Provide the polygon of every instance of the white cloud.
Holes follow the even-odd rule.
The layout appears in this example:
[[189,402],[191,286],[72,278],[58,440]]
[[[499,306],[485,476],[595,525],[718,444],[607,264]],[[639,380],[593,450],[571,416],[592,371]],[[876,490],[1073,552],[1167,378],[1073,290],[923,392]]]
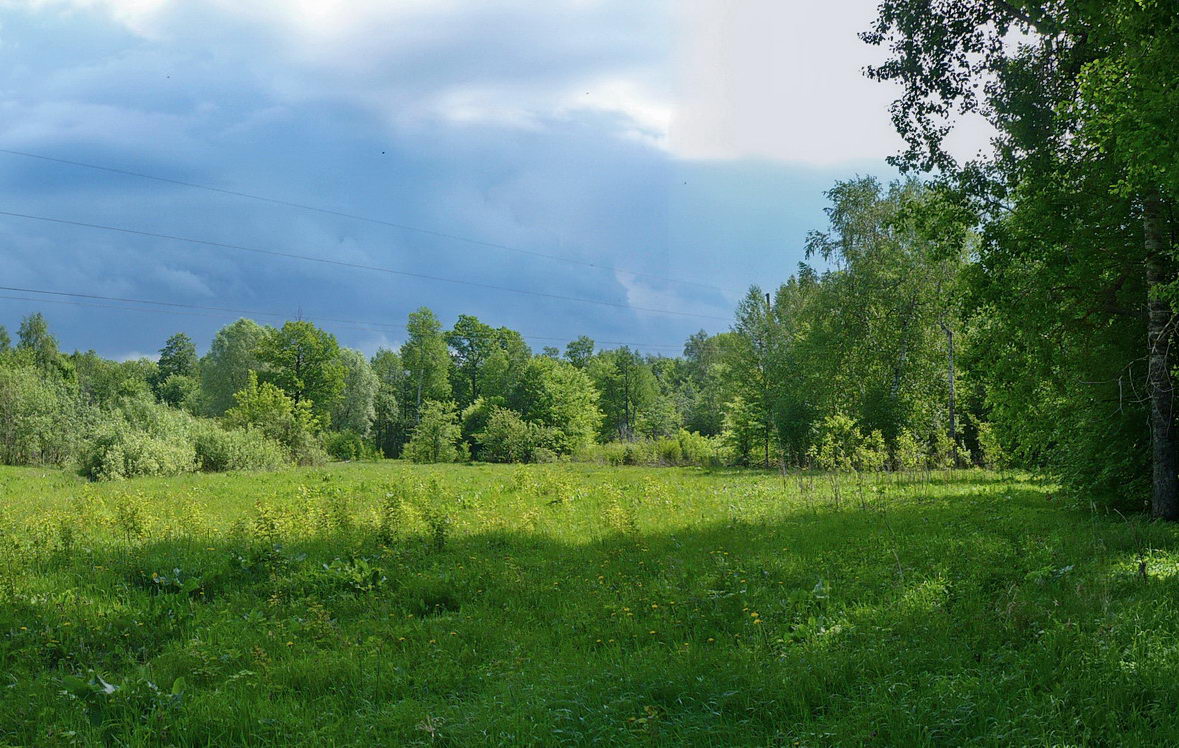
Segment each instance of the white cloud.
[[[897,152],[904,145],[893,129],[887,108],[898,92],[894,87],[865,78],[863,68],[883,61],[886,51],[863,44],[856,34],[867,29],[875,16],[876,0],[845,0],[807,3],[776,0],[683,0],[679,6],[679,57],[680,91],[671,129],[670,147],[675,154],[694,159],[768,158],[780,161],[831,164],[860,159],[878,159]],[[955,137],[956,152],[971,154],[988,141],[986,127],[969,127]]]

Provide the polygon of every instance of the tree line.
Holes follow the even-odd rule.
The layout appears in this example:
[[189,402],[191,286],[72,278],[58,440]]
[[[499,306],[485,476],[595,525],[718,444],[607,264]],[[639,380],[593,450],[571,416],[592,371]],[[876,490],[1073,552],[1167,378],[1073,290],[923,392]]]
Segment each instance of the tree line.
[[[738,307],[731,331],[691,335],[679,356],[655,356],[624,347],[601,350],[586,336],[535,353],[517,331],[461,314],[448,329],[427,307],[409,314],[403,344],[368,356],[340,345],[331,333],[304,319],[273,327],[242,318],[218,330],[202,357],[191,337],[179,332],[163,343],[158,358],[113,363],[91,352],[61,353],[44,317],[34,313],[21,323],[14,346],[0,327],[0,406],[21,416],[0,424],[0,455],[7,463],[79,461],[94,478],[338,459],[402,457],[427,463],[468,459],[523,462],[575,458],[620,462],[719,463],[769,467],[826,465],[834,433],[849,454],[876,439],[888,465],[911,468],[897,454],[920,454],[920,461],[961,464],[985,459],[977,410],[951,402],[960,375],[946,368],[946,344],[961,327],[959,280],[966,253],[947,250],[917,218],[938,202],[927,189],[912,181],[883,186],[871,178],[839,183],[830,192],[831,231],[810,236],[806,252],[826,267],[821,272],[805,264],[772,295],[754,287]],[[72,434],[73,444],[56,444],[54,433]],[[216,440],[236,439],[233,450]]]

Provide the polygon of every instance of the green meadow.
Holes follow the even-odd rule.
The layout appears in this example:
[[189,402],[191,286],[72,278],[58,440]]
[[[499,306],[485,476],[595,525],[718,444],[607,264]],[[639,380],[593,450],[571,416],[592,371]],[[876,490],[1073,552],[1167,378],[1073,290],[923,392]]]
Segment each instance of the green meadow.
[[0,744],[21,745],[408,745],[643,743],[711,745],[1020,745],[1161,744],[1179,742],[1179,529],[1065,505],[1029,476],[972,471],[862,476],[573,465],[420,467],[387,460],[262,474],[232,473],[92,484],[60,470],[0,467]]

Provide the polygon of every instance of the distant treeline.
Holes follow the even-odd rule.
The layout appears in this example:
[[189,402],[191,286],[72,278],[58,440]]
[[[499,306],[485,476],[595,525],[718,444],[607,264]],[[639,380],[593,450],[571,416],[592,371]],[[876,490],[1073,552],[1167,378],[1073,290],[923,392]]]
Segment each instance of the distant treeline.
[[[627,347],[600,351],[589,337],[534,353],[518,332],[463,315],[447,330],[426,307],[409,315],[404,345],[366,357],[307,320],[270,328],[243,318],[219,330],[202,358],[189,336],[179,332],[163,343],[158,360],[109,361],[91,352],[62,354],[40,313],[23,320],[14,345],[0,332],[0,460],[13,464],[76,463],[93,478],[244,468],[336,458],[404,457],[418,461],[548,461],[572,457],[614,463],[717,464],[878,468],[994,461],[1000,454],[981,417],[982,397],[951,364],[968,346],[960,311],[960,280],[969,242],[946,248],[927,234],[913,216],[936,201],[915,182],[883,187],[869,178],[838,184],[831,192],[832,233],[811,235],[807,255],[819,256],[831,268],[821,273],[805,265],[772,295],[753,288],[739,306],[732,330],[712,336],[702,331],[688,338],[681,357],[647,356]],[[882,456],[863,459],[865,448]]]

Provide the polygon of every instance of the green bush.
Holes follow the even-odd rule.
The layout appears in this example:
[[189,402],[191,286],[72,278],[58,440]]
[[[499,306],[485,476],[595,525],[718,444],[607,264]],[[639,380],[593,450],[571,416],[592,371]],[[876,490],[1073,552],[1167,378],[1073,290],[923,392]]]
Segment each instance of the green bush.
[[426,401],[421,409],[418,422],[403,452],[403,456],[416,463],[436,463],[455,462],[468,456],[469,452],[465,443],[459,443],[461,433],[455,404],[451,402]]
[[293,460],[300,465],[320,464],[324,461],[325,456],[318,439],[319,422],[312,413],[310,405],[306,400],[296,403],[280,389],[271,383],[259,383],[256,373],[250,371],[248,385],[233,396],[237,404],[226,412],[223,423],[230,429],[256,429],[269,438],[285,446]]
[[194,417],[183,411],[154,402],[145,396],[124,397],[89,436],[79,458],[81,473],[94,480],[112,480],[145,476],[166,476],[198,471],[261,470],[278,468],[290,463],[287,448],[257,429],[225,429],[214,422]]
[[527,462],[554,461],[556,453],[552,446],[555,441],[555,435],[551,429],[524,420],[516,412],[502,408],[496,408],[490,416],[484,429],[474,436],[479,446],[480,459],[492,462]]
[[287,465],[290,460],[285,447],[256,430],[226,430],[212,423],[204,422],[195,430],[194,445],[198,469],[210,472],[241,470],[271,470]]
[[112,480],[142,476],[164,476],[193,472],[198,468],[196,449],[190,440],[182,436],[159,436],[135,428],[124,420],[117,417],[96,430],[89,439],[81,455],[81,473],[94,480]]
[[45,376],[43,372],[31,366],[0,367],[0,463],[14,465],[65,464],[75,457],[83,437],[94,417],[94,410],[82,404],[77,390],[57,378]]
[[717,466],[724,463],[720,457],[722,449],[720,438],[703,436],[697,433],[680,430],[676,436],[662,438],[591,445],[578,451],[574,458],[579,461],[609,465],[680,466]]
[[359,434],[351,430],[329,432],[324,437],[324,449],[331,458],[338,460],[354,461],[365,460],[371,461],[380,459],[381,455],[373,445]]

